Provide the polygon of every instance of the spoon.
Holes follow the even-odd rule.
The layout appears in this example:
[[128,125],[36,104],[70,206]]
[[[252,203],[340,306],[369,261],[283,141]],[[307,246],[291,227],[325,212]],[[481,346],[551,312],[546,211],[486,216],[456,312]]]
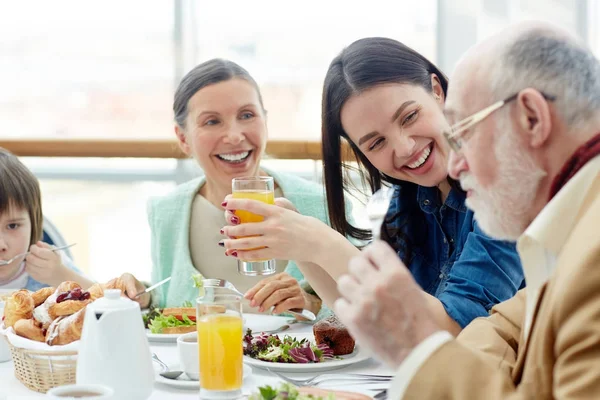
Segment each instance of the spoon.
[[[27,251],[29,252],[22,253],[15,256],[8,260],[0,260],[0,266],[2,266],[10,264],[14,261],[20,257],[29,255],[32,251]],[[55,251],[66,249],[71,247],[75,245],[77,243],[75,243],[60,247],[54,247],[50,249],[53,252],[57,252]]]
[[155,353],[153,353],[152,356],[153,361],[157,362],[162,368],[164,372],[158,373],[163,377],[169,379],[175,379],[182,375],[184,371],[174,371],[176,370],[171,371],[167,365],[162,361],[161,361]]

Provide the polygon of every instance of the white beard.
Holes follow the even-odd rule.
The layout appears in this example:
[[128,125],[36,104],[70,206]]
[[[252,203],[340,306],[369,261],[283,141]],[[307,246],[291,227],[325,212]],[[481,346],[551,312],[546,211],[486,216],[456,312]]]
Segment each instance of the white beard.
[[501,240],[516,240],[525,230],[530,222],[528,217],[531,213],[541,181],[546,173],[535,164],[533,157],[523,149],[510,128],[510,120],[506,117],[500,117],[496,127],[497,138],[495,145],[495,155],[498,162],[498,170],[495,182],[489,187],[485,189],[481,188],[472,175],[461,175],[460,180],[464,188],[472,189],[474,194],[466,200],[466,205],[474,211],[476,220],[486,234]]

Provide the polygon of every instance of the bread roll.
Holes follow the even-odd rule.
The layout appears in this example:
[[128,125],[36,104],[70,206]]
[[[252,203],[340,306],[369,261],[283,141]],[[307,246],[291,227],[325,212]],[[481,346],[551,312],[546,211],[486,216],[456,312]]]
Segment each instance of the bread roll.
[[22,337],[32,340],[40,342],[45,342],[45,336],[43,331],[42,324],[33,319],[21,319],[15,323],[14,328],[16,334]]
[[34,301],[35,307],[36,307],[45,302],[47,299],[49,297],[55,292],[56,288],[52,287],[45,287],[33,293],[32,296]]

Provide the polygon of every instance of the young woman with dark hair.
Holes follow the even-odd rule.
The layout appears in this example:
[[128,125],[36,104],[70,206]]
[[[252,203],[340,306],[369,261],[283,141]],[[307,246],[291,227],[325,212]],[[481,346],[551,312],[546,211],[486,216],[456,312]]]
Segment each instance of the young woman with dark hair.
[[[348,165],[343,156],[343,143],[347,142],[372,193],[385,184],[394,186],[394,194],[382,232],[382,238],[393,247],[427,295],[433,313],[442,327],[456,333],[474,318],[487,315],[492,306],[513,296],[524,283],[523,274],[514,244],[492,239],[482,232],[465,204],[466,194],[447,174],[449,147],[441,133],[449,127],[442,112],[448,84],[446,76],[422,55],[395,40],[383,38],[367,38],[356,41],[342,51],[330,64],[324,83],[322,106],[322,136],[324,175],[331,228],[313,219],[279,208],[236,199],[228,199],[227,209],[248,209],[267,216],[264,223],[226,227],[225,234],[231,237],[259,235],[253,238],[225,240],[229,254],[243,255],[244,259],[278,257],[294,259],[320,297],[330,306],[338,296],[335,280],[347,270],[350,259],[360,251],[346,239],[371,240],[370,232],[354,226],[345,215],[345,192],[349,192]],[[240,249],[261,247],[266,249],[246,251]]]

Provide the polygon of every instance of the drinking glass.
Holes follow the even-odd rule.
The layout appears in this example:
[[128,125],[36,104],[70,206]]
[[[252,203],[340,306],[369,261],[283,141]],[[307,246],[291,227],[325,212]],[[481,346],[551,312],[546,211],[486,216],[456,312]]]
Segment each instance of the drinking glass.
[[196,298],[198,343],[200,378],[200,399],[236,399],[240,397],[243,377],[243,324],[241,298],[237,295],[221,293],[212,288],[205,288],[204,296]]
[[[248,177],[234,178],[232,182],[232,194],[233,198],[239,198],[257,200],[269,204],[274,204],[274,182],[272,177],[256,176],[258,177]],[[243,275],[253,276],[262,275],[270,275],[276,273],[276,262],[274,259],[268,260],[254,260],[250,261],[241,259],[238,259],[238,272]],[[240,223],[257,222],[263,221],[265,217],[243,210],[236,210],[235,214],[240,219]],[[255,250],[261,248],[243,249],[246,250]]]

